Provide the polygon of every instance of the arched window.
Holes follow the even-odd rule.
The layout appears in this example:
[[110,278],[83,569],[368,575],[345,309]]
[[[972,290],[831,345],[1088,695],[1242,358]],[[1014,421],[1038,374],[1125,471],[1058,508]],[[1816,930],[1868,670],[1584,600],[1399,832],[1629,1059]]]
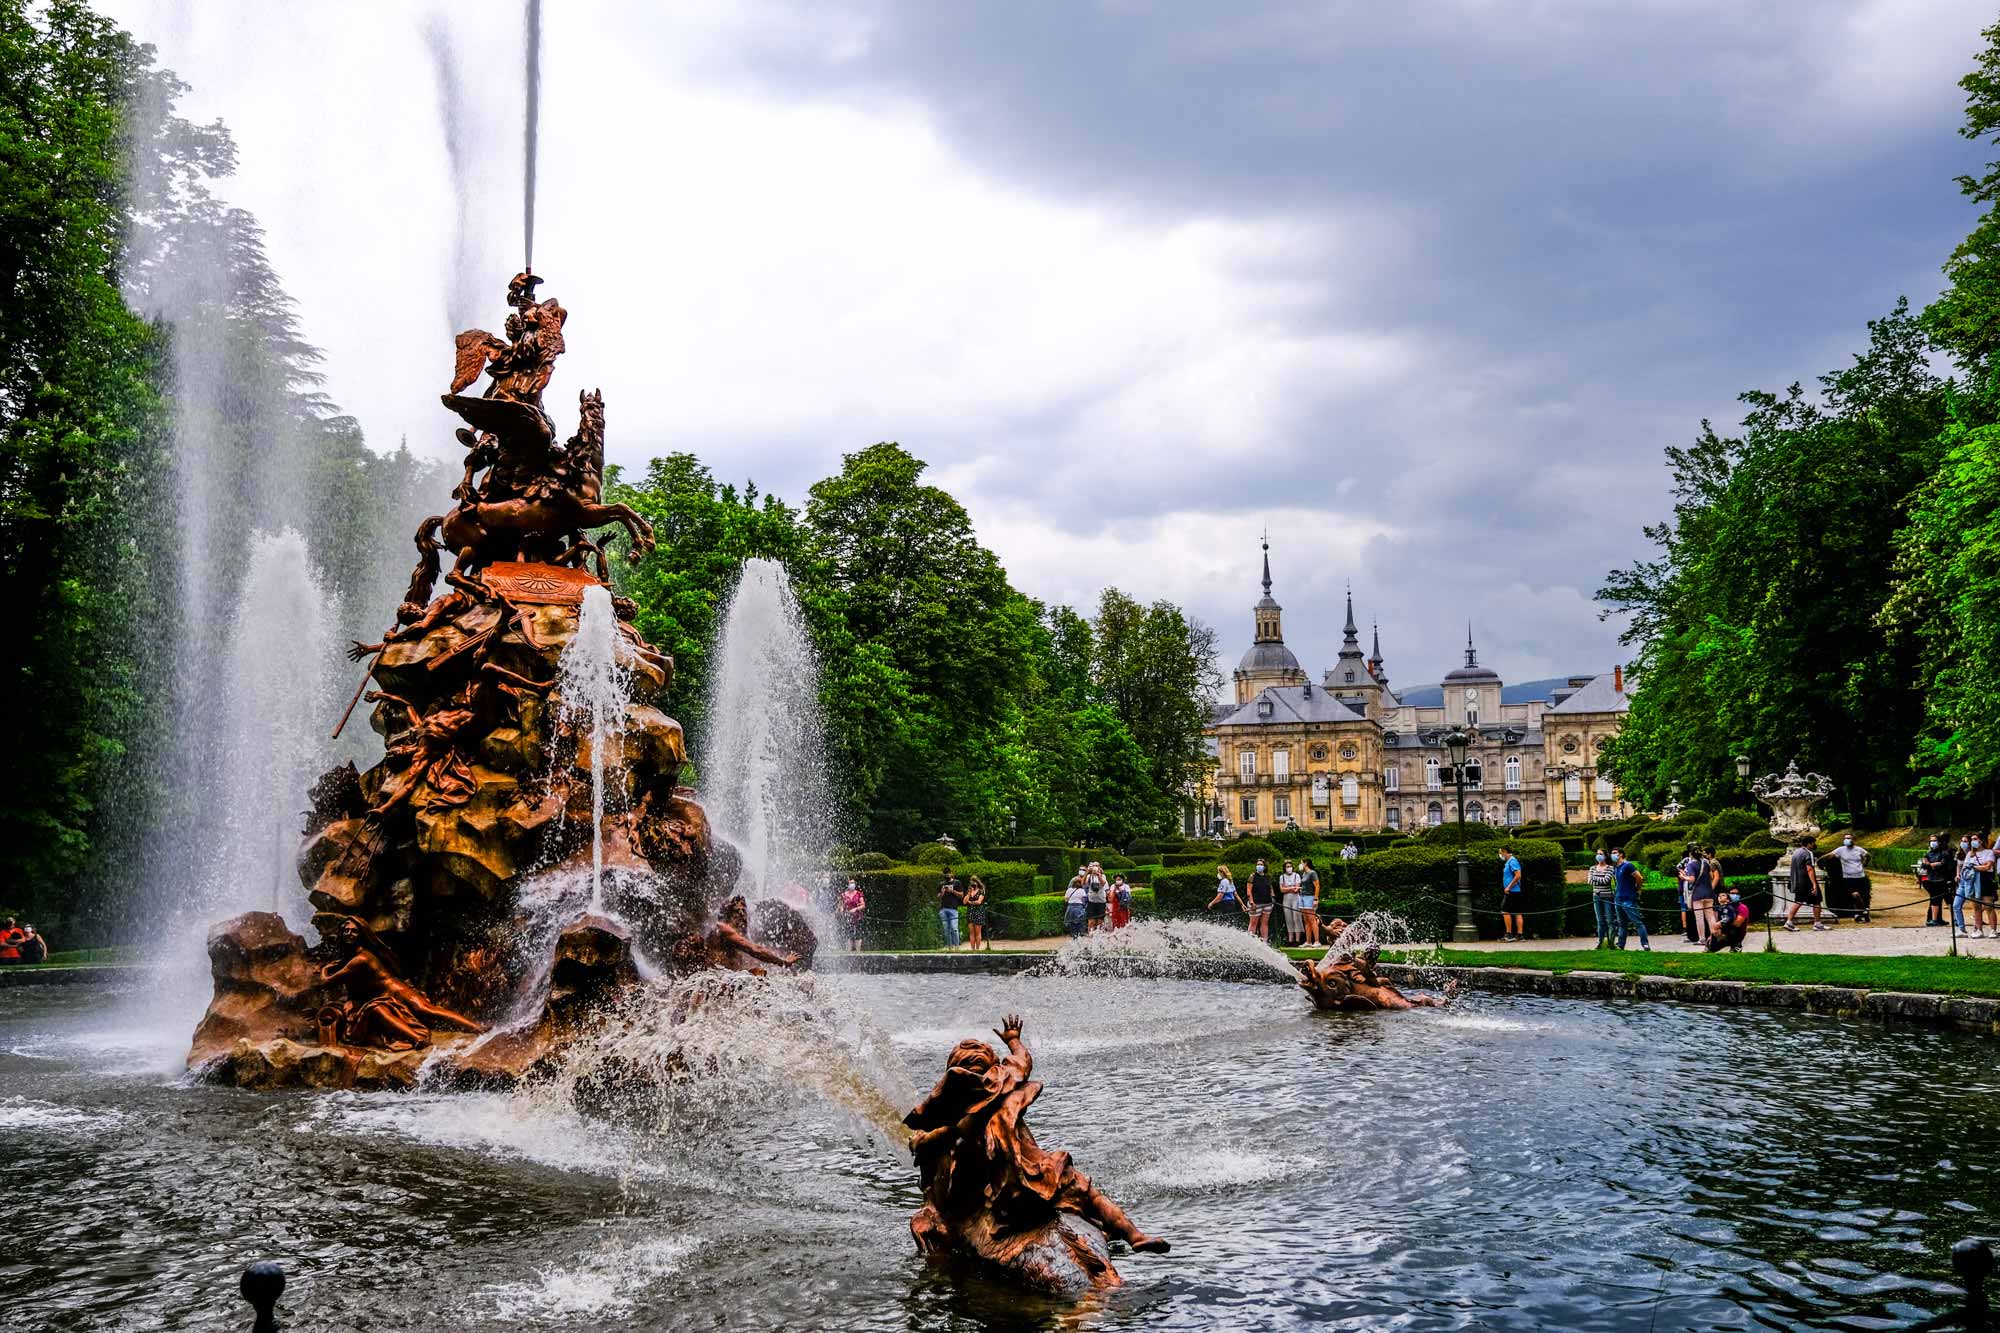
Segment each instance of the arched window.
[[1444,817],[1443,806],[1437,802],[1430,802],[1427,808],[1427,819],[1429,824],[1433,826],[1442,825]]
[[1481,803],[1473,800],[1466,805],[1466,821],[1472,823],[1482,822],[1484,812]]
[[1440,765],[1438,759],[1433,756],[1425,759],[1426,788],[1432,790],[1439,790],[1442,786],[1440,775]]
[[1522,808],[1519,801],[1510,800],[1507,804],[1505,810],[1505,821],[1508,826],[1516,826],[1522,823]]
[[1519,755],[1510,755],[1505,760],[1504,782],[1506,788],[1512,790],[1519,789],[1521,785],[1521,761]]

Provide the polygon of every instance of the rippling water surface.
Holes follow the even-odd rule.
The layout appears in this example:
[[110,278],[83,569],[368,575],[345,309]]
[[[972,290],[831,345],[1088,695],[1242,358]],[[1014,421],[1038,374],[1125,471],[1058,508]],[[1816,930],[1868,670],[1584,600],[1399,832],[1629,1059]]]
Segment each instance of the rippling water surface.
[[[1951,1242],[1996,1228],[2000,1089],[1991,1042],[1771,1013],[1518,997],[1477,997],[1452,1011],[1366,1016],[1316,1015],[1285,986],[1210,982],[912,977],[822,977],[815,1002],[848,1020],[763,1045],[751,1037],[720,1073],[715,1104],[671,1094],[607,1122],[556,1096],[268,1095],[188,1085],[175,1074],[178,1053],[120,1029],[131,998],[67,987],[0,990],[0,1133],[10,1182],[0,1202],[0,1326],[63,1329],[246,1328],[233,1279],[249,1257],[277,1256],[292,1275],[283,1309],[287,1329],[999,1329],[1896,1328],[1949,1306]],[[1031,1118],[1042,1142],[1064,1147],[1174,1253],[1120,1259],[1128,1284],[1091,1309],[1063,1314],[916,1259],[904,1227],[918,1201],[912,1169],[879,1121],[930,1083],[953,1040],[986,1033],[1007,1010],[1021,1011],[1047,1090]]]

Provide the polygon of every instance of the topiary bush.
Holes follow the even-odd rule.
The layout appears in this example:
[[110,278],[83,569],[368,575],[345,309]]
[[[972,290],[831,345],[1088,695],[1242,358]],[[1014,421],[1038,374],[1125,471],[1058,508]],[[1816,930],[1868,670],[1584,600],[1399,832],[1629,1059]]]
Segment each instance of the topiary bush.
[[[1448,820],[1442,824],[1425,828],[1416,835],[1416,841],[1422,846],[1449,845],[1455,848],[1459,840],[1459,826],[1455,821]],[[1464,839],[1467,844],[1500,841],[1507,836],[1503,831],[1486,824],[1468,821],[1464,826]]]
[[1161,853],[1162,849],[1154,840],[1146,838],[1139,838],[1130,843],[1124,851],[1136,864],[1148,864]]
[[1700,839],[1705,845],[1713,845],[1719,848],[1746,846],[1752,836],[1759,834],[1768,835],[1768,821],[1753,811],[1746,809],[1726,809],[1718,812],[1708,820],[1701,830]]
[[1065,885],[1085,856],[1081,850],[1072,847],[1050,844],[1025,844],[1008,846],[995,846],[986,850],[988,859],[1001,862],[1027,862],[1036,866],[1038,873],[1048,876],[1059,885]]
[[1085,863],[1095,861],[1107,872],[1130,868],[1138,863],[1131,858],[1107,847],[1084,850],[1080,859]]
[[1267,840],[1272,849],[1280,856],[1294,859],[1311,854],[1312,846],[1312,836],[1301,829],[1283,829],[1270,834]]
[[1166,868],[1185,867],[1205,864],[1211,866],[1215,865],[1222,854],[1219,849],[1204,849],[1196,851],[1165,853],[1161,855],[1161,865]]
[[871,851],[856,854],[847,859],[847,867],[852,870],[874,870],[887,869],[899,863],[895,859],[884,853]]
[[935,842],[916,845],[907,852],[904,859],[907,864],[917,865],[949,866],[965,858],[964,854],[956,848]]
[[1282,859],[1281,854],[1272,842],[1265,839],[1247,837],[1221,845],[1218,862],[1231,864],[1233,870],[1238,860],[1253,865],[1260,856],[1268,862],[1275,857]]

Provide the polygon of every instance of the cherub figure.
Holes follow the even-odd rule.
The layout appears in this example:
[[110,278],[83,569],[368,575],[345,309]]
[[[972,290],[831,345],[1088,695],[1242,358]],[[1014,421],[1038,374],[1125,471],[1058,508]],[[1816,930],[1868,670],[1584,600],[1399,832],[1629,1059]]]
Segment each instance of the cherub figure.
[[749,937],[749,922],[747,904],[741,894],[730,897],[719,910],[717,922],[705,936],[706,957],[709,967],[745,971],[758,976],[765,975],[765,970],[746,960],[756,960],[782,967],[794,967],[799,960],[797,955],[777,951],[758,944]]
[[475,1020],[435,1004],[399,976],[394,954],[363,922],[348,915],[337,919],[332,936],[344,957],[321,968],[321,984],[344,987],[346,1000],[323,1007],[318,1016],[322,1044],[346,1044],[395,1051],[415,1049],[430,1044],[432,1025],[480,1034],[486,1028]]
[[[962,1244],[999,1263],[1013,1260],[1064,1213],[1072,1214],[1137,1251],[1167,1253],[1169,1242],[1140,1231],[1125,1213],[1074,1166],[1069,1152],[1040,1149],[1023,1116],[1044,1086],[1031,1078],[1032,1057],[1022,1040],[1022,1019],[1010,1014],[996,1032],[1008,1049],[1004,1060],[978,1039],[962,1041],[949,1054],[945,1073],[931,1093],[904,1118],[927,1202],[910,1223],[919,1251],[936,1254]],[[1117,1282],[1116,1274],[1100,1261],[1104,1272],[1092,1275],[1099,1283]]]

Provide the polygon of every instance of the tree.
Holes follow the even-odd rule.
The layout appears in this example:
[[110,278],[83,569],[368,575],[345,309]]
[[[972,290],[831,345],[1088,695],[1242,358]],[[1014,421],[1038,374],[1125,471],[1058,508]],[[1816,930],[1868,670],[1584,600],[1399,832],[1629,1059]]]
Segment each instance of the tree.
[[1215,667],[1215,632],[1167,600],[1144,607],[1114,588],[1103,591],[1094,627],[1094,672],[1098,695],[1108,703],[1146,758],[1146,783],[1156,815],[1144,831],[1161,831],[1210,763],[1203,732],[1209,720],[1209,703],[1221,689],[1222,679]]

